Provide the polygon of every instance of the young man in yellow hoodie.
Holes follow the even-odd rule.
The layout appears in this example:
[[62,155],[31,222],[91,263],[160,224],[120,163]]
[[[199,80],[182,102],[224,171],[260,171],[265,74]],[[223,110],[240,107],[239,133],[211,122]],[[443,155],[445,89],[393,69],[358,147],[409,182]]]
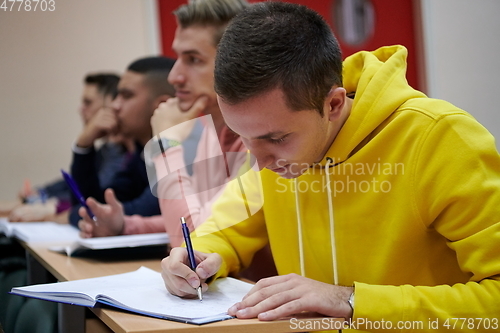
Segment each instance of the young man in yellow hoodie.
[[[254,5],[232,21],[219,44],[215,70],[215,86],[220,107],[227,125],[240,136],[259,164],[261,184],[243,177],[229,185],[212,209],[212,216],[197,229],[193,241],[198,264],[195,272],[189,270],[185,248],[175,248],[162,264],[165,283],[169,291],[182,297],[193,297],[200,283],[205,291],[207,279],[231,274],[245,267],[259,248],[270,243],[279,276],[261,280],[243,300],[228,311],[238,317],[272,320],[304,311],[315,311],[327,316],[345,318],[347,327],[360,330],[486,331],[500,329],[500,159],[492,135],[470,115],[447,102],[428,98],[408,85],[405,76],[407,50],[401,46],[384,47],[372,52],[359,52],[342,62],[339,46],[328,26],[318,14],[304,7],[280,2],[267,2]],[[263,209],[248,209],[256,203],[252,192],[263,194]],[[242,219],[238,206],[242,199],[252,216]],[[324,325],[321,329],[336,329],[340,327]]]

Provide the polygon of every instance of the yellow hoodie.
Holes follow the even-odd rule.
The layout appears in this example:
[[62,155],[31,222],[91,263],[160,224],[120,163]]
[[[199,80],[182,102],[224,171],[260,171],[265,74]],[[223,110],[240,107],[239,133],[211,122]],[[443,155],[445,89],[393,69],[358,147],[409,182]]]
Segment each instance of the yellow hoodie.
[[[344,85],[348,93],[355,92],[354,103],[349,117],[322,161],[294,180],[287,180],[268,170],[260,171],[261,185],[250,173],[231,183],[212,209],[212,216],[196,230],[193,244],[197,251],[219,253],[225,261],[217,276],[224,276],[248,266],[255,252],[269,241],[279,275],[295,273],[326,283],[355,286],[355,304],[352,328],[363,330],[396,331],[402,326],[430,332],[500,331],[500,160],[492,135],[470,115],[447,102],[428,98],[408,85],[405,78],[407,50],[403,46],[383,47],[373,52],[358,52],[344,61]],[[258,201],[251,193],[263,193],[263,207],[257,211]],[[246,207],[242,203],[242,187],[246,196]],[[245,219],[241,217],[243,211],[254,215]]]

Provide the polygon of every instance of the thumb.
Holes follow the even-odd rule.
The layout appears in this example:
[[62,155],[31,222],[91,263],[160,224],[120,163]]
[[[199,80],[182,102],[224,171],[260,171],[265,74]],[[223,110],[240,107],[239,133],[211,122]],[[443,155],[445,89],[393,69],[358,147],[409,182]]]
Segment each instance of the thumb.
[[121,204],[120,202],[116,197],[114,193],[113,189],[108,188],[105,192],[105,200],[108,205],[110,205],[113,210],[121,210]]

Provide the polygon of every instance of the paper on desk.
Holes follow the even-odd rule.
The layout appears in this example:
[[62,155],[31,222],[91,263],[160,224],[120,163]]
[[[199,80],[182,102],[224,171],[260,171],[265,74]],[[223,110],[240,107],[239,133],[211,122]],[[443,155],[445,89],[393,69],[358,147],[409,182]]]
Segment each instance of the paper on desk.
[[[254,285],[242,281],[230,278],[219,279],[210,285],[209,290],[203,294],[203,303],[196,298],[186,299],[171,295],[166,289],[161,274],[148,268],[142,267],[134,272],[96,278],[24,287],[12,288],[12,293],[32,297],[85,306],[93,306],[92,298],[100,302],[141,314],[162,318],[198,324],[230,318],[227,314],[228,308],[242,299]],[[88,295],[85,300],[81,295]],[[78,297],[69,297],[73,295]]]
[[113,249],[135,247],[158,245],[165,245],[169,243],[169,238],[167,233],[164,232],[160,233],[151,233],[145,234],[125,235],[104,237],[84,238],[65,246],[53,246],[49,248],[52,251],[64,253],[70,256],[76,253],[80,250],[90,250]]
[[81,239],[79,236],[79,230],[67,224],[59,224],[55,222],[9,222],[6,218],[0,219],[0,233],[4,233],[7,237],[14,237],[26,242],[72,242]]

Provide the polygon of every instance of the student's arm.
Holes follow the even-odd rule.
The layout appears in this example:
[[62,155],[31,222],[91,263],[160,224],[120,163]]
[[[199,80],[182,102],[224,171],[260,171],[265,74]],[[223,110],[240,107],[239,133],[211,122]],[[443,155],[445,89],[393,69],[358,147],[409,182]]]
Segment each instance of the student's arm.
[[[204,273],[199,276],[207,278],[211,276],[214,278],[226,276],[232,273],[236,273],[245,268],[250,264],[255,253],[266,245],[268,241],[266,228],[262,210],[262,200],[260,188],[260,178],[257,172],[249,171],[238,179],[229,182],[222,194],[212,207],[212,215],[192,233],[193,248],[208,261],[202,261],[198,266]],[[185,273],[183,249],[174,250],[170,256],[163,260],[162,265],[164,279],[168,289],[174,294],[183,295],[185,291],[189,290],[187,281],[180,282],[176,277]],[[244,191],[246,200],[243,200],[242,187]],[[210,253],[218,255],[204,257]],[[247,216],[250,211],[251,217]]]
[[[93,116],[85,126],[79,135],[73,147],[73,159],[71,167],[71,173],[82,193],[86,197],[92,196],[102,203],[104,201],[103,194],[103,190],[100,185],[98,175],[98,168],[94,144],[96,140],[112,132],[116,127],[117,123],[117,119],[113,110],[109,108],[102,108]],[[77,204],[76,199],[72,203]]]
[[[88,148],[81,148],[75,145],[73,148],[73,158],[71,166],[71,174],[77,184],[83,196],[86,197],[92,196],[102,203],[103,200],[103,194],[99,183],[97,166],[96,165],[96,152],[93,146]],[[77,204],[77,200],[73,197],[73,204]]]
[[361,318],[373,321],[383,318],[394,322],[409,320],[423,323],[428,330],[430,322],[439,324],[439,330],[459,332],[488,331],[484,325],[489,325],[494,331],[500,328],[500,159],[495,147],[494,138],[479,124],[468,115],[458,114],[438,120],[429,127],[427,136],[412,172],[417,185],[414,191],[410,193],[421,216],[423,227],[435,229],[448,241],[447,245],[455,252],[461,269],[470,275],[469,282],[450,285],[428,286],[384,286],[365,283],[355,283],[355,299],[354,320]]
[[[204,162],[210,163],[210,160],[206,160],[193,166],[193,176],[188,174],[182,162],[177,170],[167,175],[165,164],[165,159],[160,154],[155,160],[155,168],[158,180],[157,187],[158,196],[166,231],[169,235],[172,248],[180,245],[184,242],[179,217],[185,217],[189,230],[193,231],[197,227],[210,215],[212,205],[220,195],[223,189],[226,175],[225,165],[215,166],[210,170],[219,170],[219,174],[216,175],[206,171],[207,164]],[[184,146],[176,146],[168,150],[168,161],[172,166],[174,161],[182,161],[184,156]],[[201,181],[209,188],[204,190],[205,193],[201,194],[201,189],[197,188],[195,184],[196,181]],[[223,182],[218,183],[219,179]]]

